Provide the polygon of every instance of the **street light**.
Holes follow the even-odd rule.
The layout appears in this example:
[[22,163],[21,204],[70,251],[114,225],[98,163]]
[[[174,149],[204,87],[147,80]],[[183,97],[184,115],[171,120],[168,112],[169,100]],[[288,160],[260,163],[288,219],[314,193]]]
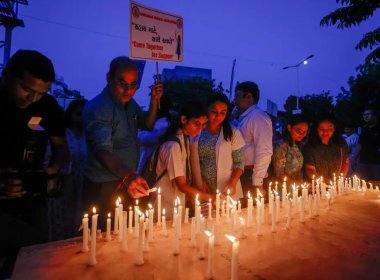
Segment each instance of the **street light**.
[[314,55],[312,54],[310,55],[300,62],[294,65],[286,66],[281,69],[285,70],[291,68],[296,68],[297,82],[297,110],[299,110],[299,98],[300,94],[299,79],[299,66],[303,65],[302,64],[306,65],[310,59],[314,57]]

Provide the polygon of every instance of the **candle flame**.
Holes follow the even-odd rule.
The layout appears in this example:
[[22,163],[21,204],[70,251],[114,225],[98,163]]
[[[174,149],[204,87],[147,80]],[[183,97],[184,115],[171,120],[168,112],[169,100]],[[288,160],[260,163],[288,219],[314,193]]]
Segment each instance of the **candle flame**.
[[108,218],[112,217],[111,216],[111,213],[108,213]]
[[162,193],[161,192],[160,186],[158,189],[158,194]]
[[211,202],[211,197],[209,200],[210,204]]
[[117,199],[119,202],[120,204],[121,202],[121,198],[119,196]]
[[231,235],[227,234],[225,234],[225,237],[230,241],[233,243],[237,241],[239,240],[235,237]]
[[93,214],[96,214],[96,209],[97,208],[93,207]]
[[250,191],[249,190],[247,194],[247,195],[250,200],[251,196]]
[[152,205],[150,204],[148,204],[148,208],[151,209],[152,209]]
[[228,187],[227,191],[227,195],[230,195],[230,189]]
[[274,192],[277,197],[278,193],[275,189],[274,191]]
[[272,186],[272,182],[270,182],[269,185],[270,188]]
[[142,216],[144,214],[138,209],[136,209],[137,212],[139,216]]
[[118,199],[116,201],[116,207],[119,207],[120,203]]
[[259,199],[258,198],[254,199],[256,200],[256,204],[259,205],[261,205],[261,203]]
[[136,206],[140,205],[139,204],[139,200],[137,198],[136,202]]
[[84,214],[84,218],[88,218],[88,214],[86,214],[88,213]]
[[239,217],[241,223],[244,223],[245,219],[243,217]]
[[[287,178],[285,175],[284,180],[285,183],[287,179]],[[313,174],[313,176],[314,176],[314,175]]]
[[263,196],[260,190],[258,188],[257,192],[258,190],[258,196],[263,197]]
[[162,213],[164,217],[165,215],[165,208],[163,208]]
[[211,237],[213,235],[210,231],[206,230],[205,229],[205,234],[209,237]]
[[130,206],[129,205],[129,210],[132,211],[132,207]]

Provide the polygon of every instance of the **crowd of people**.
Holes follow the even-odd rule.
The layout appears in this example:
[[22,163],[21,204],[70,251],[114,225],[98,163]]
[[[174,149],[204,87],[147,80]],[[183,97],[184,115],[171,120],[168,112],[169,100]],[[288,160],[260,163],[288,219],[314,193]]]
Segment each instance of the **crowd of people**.
[[332,116],[323,116],[312,124],[301,115],[294,115],[288,118],[282,138],[274,140],[271,117],[259,107],[260,93],[257,83],[249,81],[236,85],[233,107],[225,94],[213,94],[205,105],[195,100],[184,104],[179,112],[174,111],[163,89],[163,85],[158,79],[151,90],[149,110],[145,113],[133,98],[138,88],[139,70],[132,60],[123,56],[113,59],[108,70],[106,84],[101,93],[91,100],[73,100],[64,113],[53,97],[47,93],[56,76],[51,60],[37,51],[19,50],[11,58],[2,73],[0,92],[0,115],[3,122],[0,147],[0,219],[3,225],[0,237],[0,255],[1,279],[9,274],[20,247],[48,241],[76,236],[81,214],[95,205],[102,213],[109,213],[115,206],[115,196],[122,196],[126,205],[132,205],[135,199],[153,203],[148,189],[152,187],[141,174],[147,164],[154,163],[154,187],[160,188],[165,208],[169,217],[174,201],[177,197],[191,209],[196,197],[202,202],[213,200],[218,192],[224,195],[230,194],[234,199],[244,198],[250,190],[252,196],[258,190],[265,193],[269,181],[282,181],[286,177],[289,183],[298,183],[322,176],[328,182],[336,175],[357,173],[369,180],[380,180],[380,125],[378,121],[378,112],[369,106],[363,113],[364,124],[360,134],[350,125],[346,125],[344,138]]

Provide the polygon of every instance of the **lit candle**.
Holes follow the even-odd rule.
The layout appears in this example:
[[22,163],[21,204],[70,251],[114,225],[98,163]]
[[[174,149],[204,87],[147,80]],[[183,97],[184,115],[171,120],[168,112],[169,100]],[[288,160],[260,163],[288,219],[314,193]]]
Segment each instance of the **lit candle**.
[[[149,234],[150,236],[149,229],[149,219],[150,218],[146,218],[142,226],[143,226],[143,252],[148,252],[150,251],[149,240]],[[146,213],[148,217],[149,213]]]
[[237,202],[237,208],[238,206],[237,213],[241,213],[242,212],[241,207],[241,203],[239,199]]
[[249,228],[252,224],[252,215],[253,205],[253,201],[250,193],[248,190],[247,198],[248,196],[247,203],[247,224]]
[[96,209],[97,208],[93,207],[93,211],[91,227],[91,241],[90,254],[90,258],[88,262],[88,264],[92,266],[96,265],[97,262],[96,257],[96,243],[97,225],[97,220],[98,216],[96,213]]
[[256,215],[256,219],[257,229],[256,234],[258,235],[262,235],[261,230],[261,203],[259,199],[257,197],[256,200],[256,208],[257,206]]
[[127,211],[123,211],[123,212],[119,214],[122,216],[122,222],[120,225],[120,234],[122,237],[121,248],[121,252],[126,252],[128,251],[127,236]]
[[220,245],[219,241],[218,232],[219,234],[218,227],[220,225],[216,224],[213,224],[212,227],[212,233],[214,237],[214,244],[216,245]]
[[158,188],[157,201],[157,214],[158,212],[157,225],[160,226],[161,226],[161,194],[160,187]]
[[118,221],[119,223],[118,213],[119,201],[120,197],[118,197],[118,199],[116,201],[115,213],[114,220],[114,234],[118,234]]
[[83,237],[82,252],[87,252],[89,251],[88,244],[89,229],[88,228],[88,214],[85,214],[82,220],[82,225]]
[[260,190],[258,188],[257,192],[258,190],[258,195],[260,198],[261,203],[259,204],[261,205],[260,210],[260,219],[262,225],[264,223],[265,211],[264,205],[265,205],[264,201],[264,197]]
[[200,203],[198,199],[198,195],[199,196],[197,193],[196,198],[196,213],[195,211],[196,215],[196,233],[199,234],[200,234],[201,220],[201,208]]
[[315,175],[313,175],[312,178],[312,195],[314,195],[315,183]]
[[175,208],[174,211],[175,229],[174,247],[174,250],[173,255],[175,256],[179,255],[179,229],[180,219],[179,214],[177,208]]
[[281,206],[284,207],[285,207],[287,201],[286,198],[287,190],[286,181],[286,177],[284,177],[284,180],[282,188],[282,202]]
[[308,217],[311,218],[312,216],[312,204],[313,200],[312,202],[312,197],[313,196],[309,195],[308,204],[309,208],[308,206],[309,210],[308,213]]
[[224,200],[222,204],[222,209],[221,207],[222,212],[221,210],[221,214],[224,218],[226,216],[225,205],[226,205],[226,201]]
[[109,241],[111,240],[111,213],[108,213],[107,223],[106,232],[106,240]]
[[205,230],[205,221],[204,216],[203,218],[201,214],[201,229],[199,236],[200,240],[199,251],[199,259],[201,259],[201,260],[205,258],[204,245],[204,234],[203,234]]
[[133,232],[133,213],[131,205],[129,208],[128,217],[128,230],[129,234],[132,234]]
[[136,200],[136,205],[134,207],[134,214],[135,212],[134,219],[135,223],[134,232],[134,236],[137,237],[138,237],[139,231],[139,226],[138,228],[139,222],[139,214],[137,213],[141,212],[139,210],[139,205],[138,207],[139,202],[140,201]]
[[168,236],[168,234],[166,226],[165,211],[165,209],[163,209],[162,212],[162,235],[166,237]]
[[226,234],[225,235],[232,243],[232,248],[231,267],[231,280],[237,280],[238,278],[238,270],[239,262],[238,264],[239,246],[239,240],[233,236]]
[[230,204],[231,214],[231,221],[230,219],[231,225],[231,231],[235,231],[235,223],[236,221],[235,217],[236,213],[236,209],[233,204]]
[[205,233],[208,237],[208,261],[207,278],[209,279],[213,279],[214,277],[214,235],[210,232],[206,230]]
[[122,232],[123,228],[122,227],[123,223],[122,219],[123,221],[123,204],[121,203],[121,199],[119,200],[118,213],[118,218],[119,228],[118,241],[121,242],[122,240]]
[[212,208],[211,197],[208,202],[208,220],[211,221],[212,219]]
[[279,222],[280,220],[280,197],[278,192],[276,191],[275,190],[276,207],[276,222]]
[[138,246],[137,251],[135,264],[139,266],[144,264],[143,253],[143,234],[144,227],[143,229],[144,219],[144,215],[138,210],[141,215],[140,217],[140,221],[138,231]]

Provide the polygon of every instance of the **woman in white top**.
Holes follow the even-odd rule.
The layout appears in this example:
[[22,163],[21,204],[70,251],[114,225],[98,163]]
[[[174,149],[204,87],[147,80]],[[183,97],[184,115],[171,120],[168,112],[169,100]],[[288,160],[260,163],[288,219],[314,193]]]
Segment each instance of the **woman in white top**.
[[203,129],[199,135],[192,140],[191,148],[193,177],[196,185],[203,190],[212,194],[216,194],[217,190],[222,194],[227,195],[228,189],[233,199],[238,199],[243,197],[242,186],[241,188],[240,177],[244,169],[244,153],[243,148],[245,143],[241,134],[237,128],[231,126],[228,114],[229,101],[226,95],[222,94],[214,94],[208,101],[208,121],[207,126]]
[[185,206],[185,197],[193,203],[197,194],[199,195],[199,201],[204,202],[215,197],[210,194],[202,191],[191,185],[190,155],[189,146],[189,136],[195,137],[200,131],[207,121],[207,113],[201,103],[197,102],[186,102],[183,106],[181,111],[178,116],[176,121],[171,125],[163,136],[161,142],[163,142],[159,150],[158,162],[156,170],[157,178],[166,171],[166,174],[157,182],[156,187],[161,188],[162,198],[162,207],[166,209],[166,214],[170,219],[174,203],[177,197],[181,200],[181,204]]

